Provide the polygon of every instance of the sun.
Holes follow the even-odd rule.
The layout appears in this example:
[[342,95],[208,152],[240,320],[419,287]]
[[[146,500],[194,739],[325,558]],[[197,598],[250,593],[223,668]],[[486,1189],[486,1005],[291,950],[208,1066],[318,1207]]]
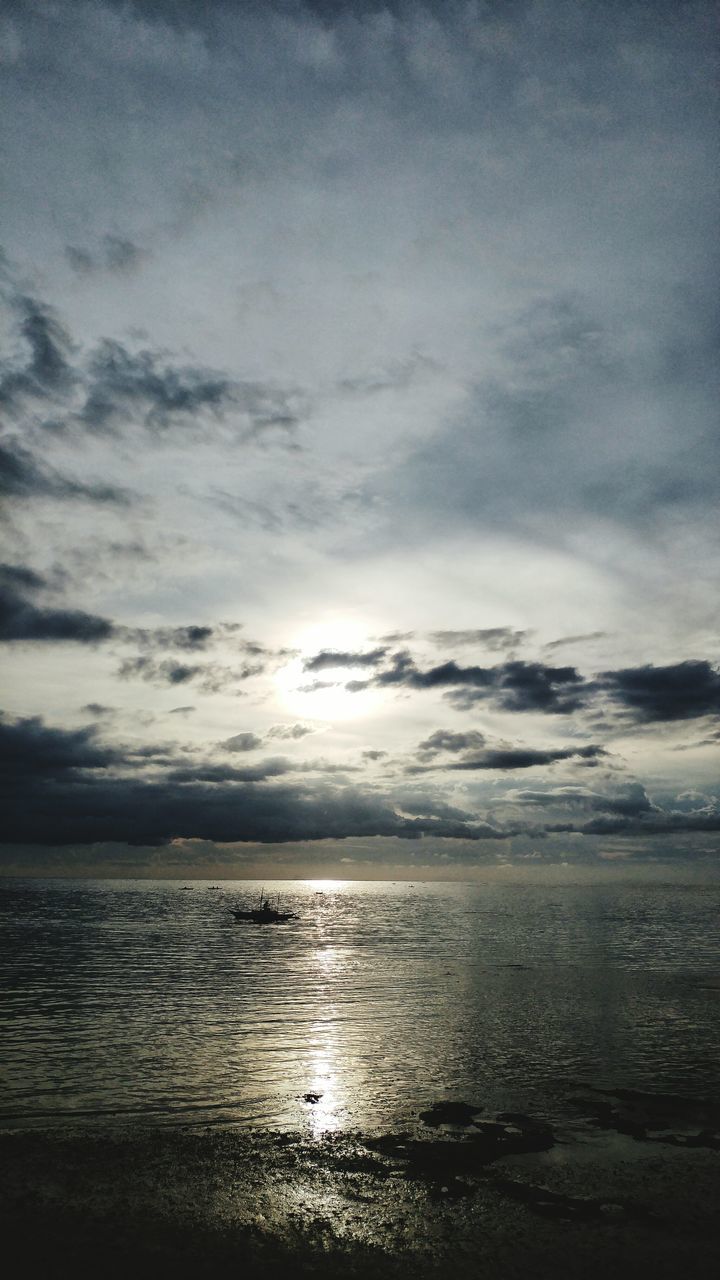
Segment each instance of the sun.
[[295,639],[293,645],[296,655],[276,672],[275,681],[278,697],[286,711],[295,716],[330,721],[347,720],[367,715],[380,701],[379,691],[371,689],[351,693],[346,687],[348,682],[367,678],[370,673],[367,668],[346,666],[328,667],[316,672],[306,670],[307,661],[319,652],[358,653],[377,646],[377,641],[368,638],[369,626],[356,620],[331,619],[308,626]]

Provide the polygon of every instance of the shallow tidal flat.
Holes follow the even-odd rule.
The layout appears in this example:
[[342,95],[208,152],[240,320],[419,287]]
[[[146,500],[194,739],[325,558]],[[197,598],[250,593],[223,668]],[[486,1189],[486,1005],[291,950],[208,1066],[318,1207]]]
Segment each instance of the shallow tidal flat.
[[579,1118],[568,1126],[521,1114],[488,1114],[475,1104],[438,1102],[420,1114],[410,1132],[393,1134],[329,1133],[311,1140],[306,1134],[220,1128],[129,1128],[14,1132],[1,1135],[0,1223],[6,1248],[18,1247],[25,1275],[338,1276],[400,1276],[411,1267],[418,1276],[530,1277],[556,1275],[585,1277],[630,1276],[642,1269],[653,1277],[709,1275],[720,1262],[720,1233],[716,1213],[720,1189],[720,1116],[715,1105],[672,1096],[569,1090]]

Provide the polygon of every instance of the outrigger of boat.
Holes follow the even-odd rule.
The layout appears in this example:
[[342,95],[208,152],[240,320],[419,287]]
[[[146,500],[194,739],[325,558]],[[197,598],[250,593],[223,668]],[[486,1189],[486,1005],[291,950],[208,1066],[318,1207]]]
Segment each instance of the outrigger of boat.
[[276,907],[272,906],[269,899],[264,897],[264,890],[261,894],[259,907],[248,910],[233,909],[232,913],[236,921],[245,920],[258,924],[269,924],[282,923],[296,917],[296,913],[290,912],[282,912]]

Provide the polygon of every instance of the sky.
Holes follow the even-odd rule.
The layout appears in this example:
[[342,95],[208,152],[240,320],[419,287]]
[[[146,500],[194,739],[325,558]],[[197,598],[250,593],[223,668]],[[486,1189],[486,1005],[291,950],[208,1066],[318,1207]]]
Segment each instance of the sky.
[[250,2],[8,0],[0,20],[3,210],[0,220],[0,560],[2,871],[22,874],[450,876],[547,874],[548,868],[653,875],[666,866],[711,873],[720,853],[718,556],[716,12],[707,0],[631,4],[620,0]]

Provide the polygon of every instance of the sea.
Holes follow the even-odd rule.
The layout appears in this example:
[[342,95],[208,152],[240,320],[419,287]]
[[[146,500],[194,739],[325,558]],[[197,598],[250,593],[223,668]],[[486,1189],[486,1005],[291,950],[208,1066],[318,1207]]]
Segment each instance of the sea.
[[6,1130],[123,1125],[235,1126],[322,1135],[335,1132],[390,1132],[405,1128],[437,1100],[462,1100],[486,1108],[555,1116],[572,1112],[572,1091],[629,1089],[703,1098],[720,1096],[720,888],[695,885],[573,885],[287,881],[264,885],[295,918],[274,926],[234,920],[232,910],[256,906],[263,886],[245,881],[51,880],[0,880],[0,1126]]

